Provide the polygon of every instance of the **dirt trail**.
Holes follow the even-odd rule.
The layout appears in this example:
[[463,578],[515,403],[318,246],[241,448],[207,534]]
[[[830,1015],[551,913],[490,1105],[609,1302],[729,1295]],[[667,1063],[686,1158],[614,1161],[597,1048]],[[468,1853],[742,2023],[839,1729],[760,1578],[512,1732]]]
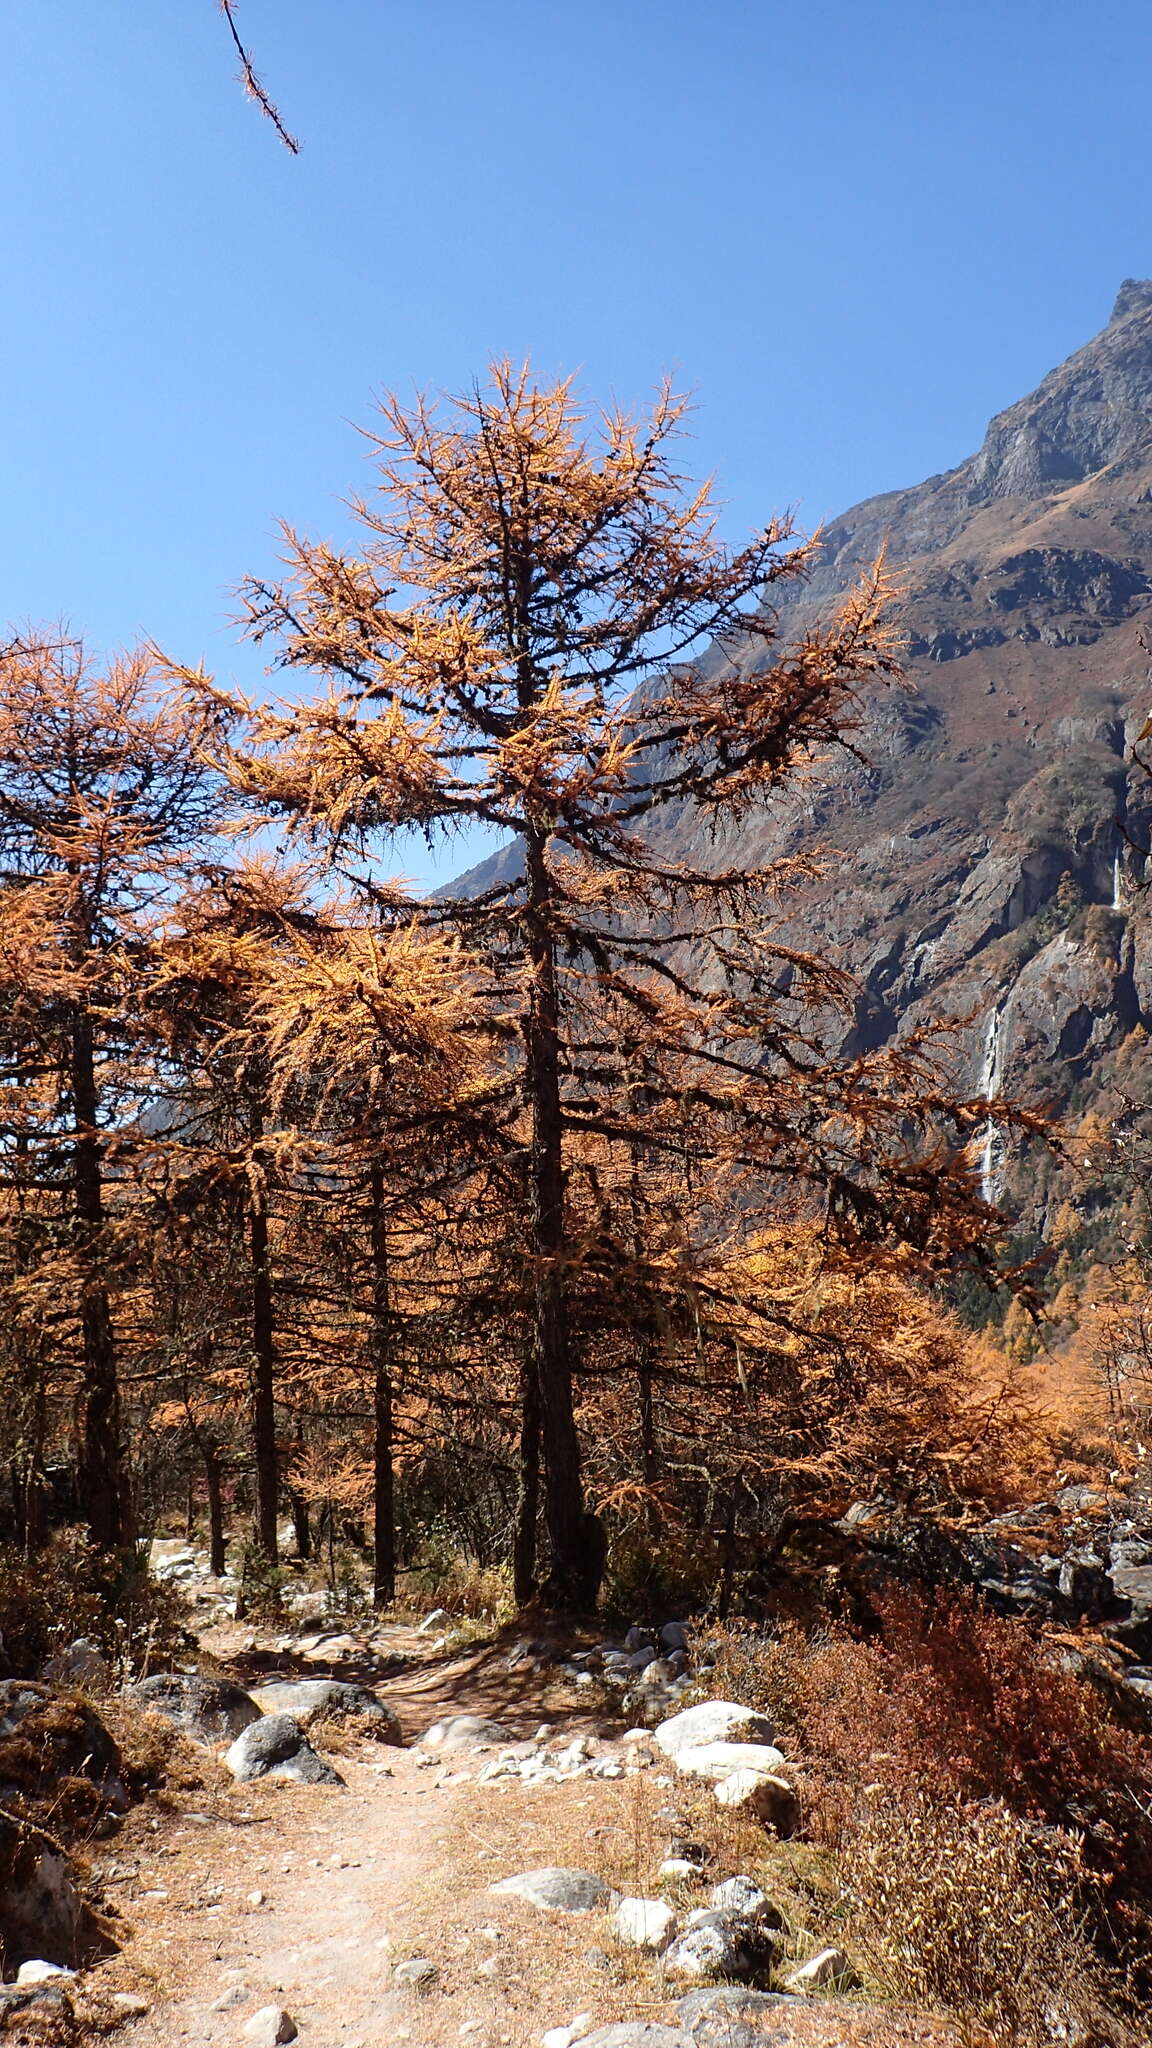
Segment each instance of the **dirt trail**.
[[[519,1869],[557,1862],[595,1869],[619,1889],[649,1888],[672,1821],[674,1793],[658,1771],[615,1782],[585,1778],[535,1787],[514,1781],[478,1786],[474,1774],[483,1760],[466,1754],[430,1769],[414,1750],[360,1745],[334,1757],[346,1788],[227,1783],[182,1802],[187,1810],[158,1821],[139,1811],[108,1849],[107,1897],[117,1900],[127,1935],[122,1955],[97,1973],[111,1987],[144,1991],[152,2010],[119,2037],[134,2048],[163,2048],[180,2041],[243,2048],[245,2020],[264,2005],[284,2006],[295,2020],[303,2048],[535,2048],[544,2030],[590,2012],[597,2024],[622,2019],[674,2021],[674,2004],[660,1997],[650,1960],[616,1954],[603,1915],[544,1914],[489,1893],[489,1884]],[[375,1689],[398,1710],[409,1740],[444,1712],[495,1715],[521,1737],[549,1717],[559,1736],[590,1728],[580,1711],[546,1714],[545,1677],[509,1672],[504,1651],[408,1667]],[[939,2048],[948,2038],[929,2023],[815,2000],[789,2013],[786,2031],[769,2036],[783,2048]],[[393,1963],[419,1954],[436,1964],[436,1981],[425,1991],[389,1988]],[[265,1674],[241,1654],[220,1659],[252,1684]],[[354,1666],[344,1660],[331,1675],[352,1676]]]

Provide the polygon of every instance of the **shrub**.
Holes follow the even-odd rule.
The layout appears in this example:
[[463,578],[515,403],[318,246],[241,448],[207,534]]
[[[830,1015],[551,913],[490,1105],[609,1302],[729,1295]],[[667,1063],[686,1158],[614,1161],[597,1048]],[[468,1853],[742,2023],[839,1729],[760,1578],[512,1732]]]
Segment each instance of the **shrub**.
[[1060,1663],[1054,1649],[1022,1622],[991,1614],[972,1597],[941,1599],[901,1592],[876,1601],[877,1631],[869,1636],[830,1624],[811,1636],[788,1624],[767,1638],[744,1631],[713,1635],[714,1687],[773,1715],[781,1735],[808,1766],[806,1809],[810,1831],[835,1850],[851,1845],[866,1786],[885,1812],[915,1817],[996,1808],[1021,1827],[1051,1831],[1051,1840],[1080,1843],[1076,1912],[1083,1918],[1085,1936],[1107,1967],[1131,1968],[1144,1993],[1152,1987],[1152,1743],[1109,1720],[1102,1696]]
[[932,1800],[908,1794],[862,1803],[841,1855],[841,1876],[849,1909],[848,1936],[876,1982],[892,1997],[937,2005],[959,2017],[970,2040],[973,2023],[1001,2048],[1046,2048],[1055,2041],[1137,2045],[1140,2038],[1123,2015],[1131,2006],[1125,1981],[1102,1965],[1090,1939],[1083,1897],[1091,1888],[1073,1835],[1025,1821],[998,1802],[947,1808]]
[[151,1579],[142,1555],[128,1560],[99,1552],[79,1529],[57,1531],[43,1550],[28,1557],[14,1549],[0,1548],[0,1642],[12,1676],[35,1676],[53,1653],[82,1636],[91,1639],[108,1657],[116,1674],[125,1679],[186,1653],[193,1645],[184,1625],[185,1603],[177,1588]]

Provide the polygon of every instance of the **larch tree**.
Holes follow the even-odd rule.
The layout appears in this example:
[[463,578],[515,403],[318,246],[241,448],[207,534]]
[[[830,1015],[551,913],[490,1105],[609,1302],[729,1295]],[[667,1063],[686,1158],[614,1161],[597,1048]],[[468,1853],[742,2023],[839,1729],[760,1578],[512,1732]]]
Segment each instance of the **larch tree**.
[[[709,487],[689,487],[674,457],[685,404],[664,388],[647,417],[587,410],[567,381],[544,388],[503,362],[487,383],[447,407],[387,399],[370,440],[378,487],[355,503],[357,546],[344,550],[286,531],[286,576],[245,586],[247,629],[293,678],[317,677],[324,693],[256,709],[187,671],[187,686],[238,722],[222,768],[256,812],[316,841],[389,920],[399,913],[380,860],[396,836],[415,829],[449,847],[459,827],[484,826],[514,842],[489,887],[422,905],[426,925],[451,925],[484,971],[513,1101],[507,1124],[521,1158],[531,1339],[524,1365],[522,1458],[529,1492],[539,1443],[550,1567],[540,1597],[558,1606],[593,1604],[603,1557],[598,1527],[586,1511],[574,1387],[574,1308],[586,1260],[588,1200],[605,1151],[617,1159],[619,1229],[631,1246],[617,1270],[613,1315],[631,1324],[646,1191],[673,1177],[749,1205],[790,1184],[862,1236],[901,1235],[938,1263],[982,1239],[968,1179],[925,1135],[944,1098],[918,1048],[838,1064],[822,1045],[818,1018],[849,1003],[847,978],[780,942],[778,905],[794,867],[731,871],[713,854],[716,832],[765,804],[820,752],[845,742],[865,689],[897,673],[876,573],[832,620],[781,646],[772,597],[802,581],[811,555],[778,520],[737,550],[719,539]],[[691,810],[702,851],[696,862],[668,854],[663,824],[674,806]],[[516,1590],[532,1591],[534,1537],[521,1520]]]
[[142,1157],[160,1141],[147,1116],[156,1090],[147,1032],[141,1022],[152,923],[193,851],[205,848],[219,819],[223,786],[205,765],[204,746],[216,717],[210,706],[163,696],[154,660],[137,651],[98,667],[72,637],[51,635],[17,638],[0,649],[0,1166],[26,1228],[37,1217],[36,1248],[20,1261],[19,1290],[31,1328],[54,1331],[76,1386],[78,1479],[81,1509],[95,1543],[112,1551],[130,1540],[133,1524],[121,1418],[113,1292],[124,1263],[129,1200]]
[[[386,1605],[394,1596],[393,1429],[393,1344],[398,1322],[393,1267],[401,1262],[391,1226],[399,1213],[409,1239],[426,1230],[446,1177],[454,1186],[465,1134],[487,1092],[486,1064],[474,1041],[475,998],[452,936],[402,924],[384,930],[308,872],[261,857],[219,874],[172,907],[155,994],[172,1054],[187,1076],[179,1123],[185,1146],[184,1180],[202,1209],[212,1188],[232,1188],[244,1211],[249,1270],[252,1438],[256,1484],[255,1541],[269,1559],[276,1559],[280,1464],[276,1415],[282,1354],[291,1345],[298,1355],[300,1387],[323,1380],[325,1351],[364,1353],[371,1362],[371,1458],[376,1601]],[[339,1268],[355,1276],[344,1290],[315,1271],[318,1246],[326,1240]],[[276,1298],[295,1302],[294,1330]]]

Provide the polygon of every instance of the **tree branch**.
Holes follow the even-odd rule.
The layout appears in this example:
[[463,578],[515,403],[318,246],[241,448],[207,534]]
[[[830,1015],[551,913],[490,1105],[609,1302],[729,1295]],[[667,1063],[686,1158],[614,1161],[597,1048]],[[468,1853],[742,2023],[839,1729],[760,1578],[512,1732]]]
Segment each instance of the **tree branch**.
[[241,79],[247,95],[255,101],[264,115],[269,119],[287,149],[294,155],[300,154],[300,144],[287,129],[276,107],[258,77],[249,54],[242,41],[236,26],[233,10],[233,0],[220,0],[221,10],[225,18],[241,64]]

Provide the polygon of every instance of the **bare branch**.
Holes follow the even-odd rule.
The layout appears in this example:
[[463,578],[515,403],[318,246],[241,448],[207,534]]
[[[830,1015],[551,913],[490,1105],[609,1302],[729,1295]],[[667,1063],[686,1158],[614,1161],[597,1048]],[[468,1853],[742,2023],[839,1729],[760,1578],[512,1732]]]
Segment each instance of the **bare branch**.
[[234,17],[232,0],[220,0],[220,5],[241,63],[241,79],[247,95],[255,101],[264,115],[270,120],[287,149],[296,156],[300,153],[300,143],[287,129],[275,105],[267,93],[254,68],[251,58],[240,37]]

